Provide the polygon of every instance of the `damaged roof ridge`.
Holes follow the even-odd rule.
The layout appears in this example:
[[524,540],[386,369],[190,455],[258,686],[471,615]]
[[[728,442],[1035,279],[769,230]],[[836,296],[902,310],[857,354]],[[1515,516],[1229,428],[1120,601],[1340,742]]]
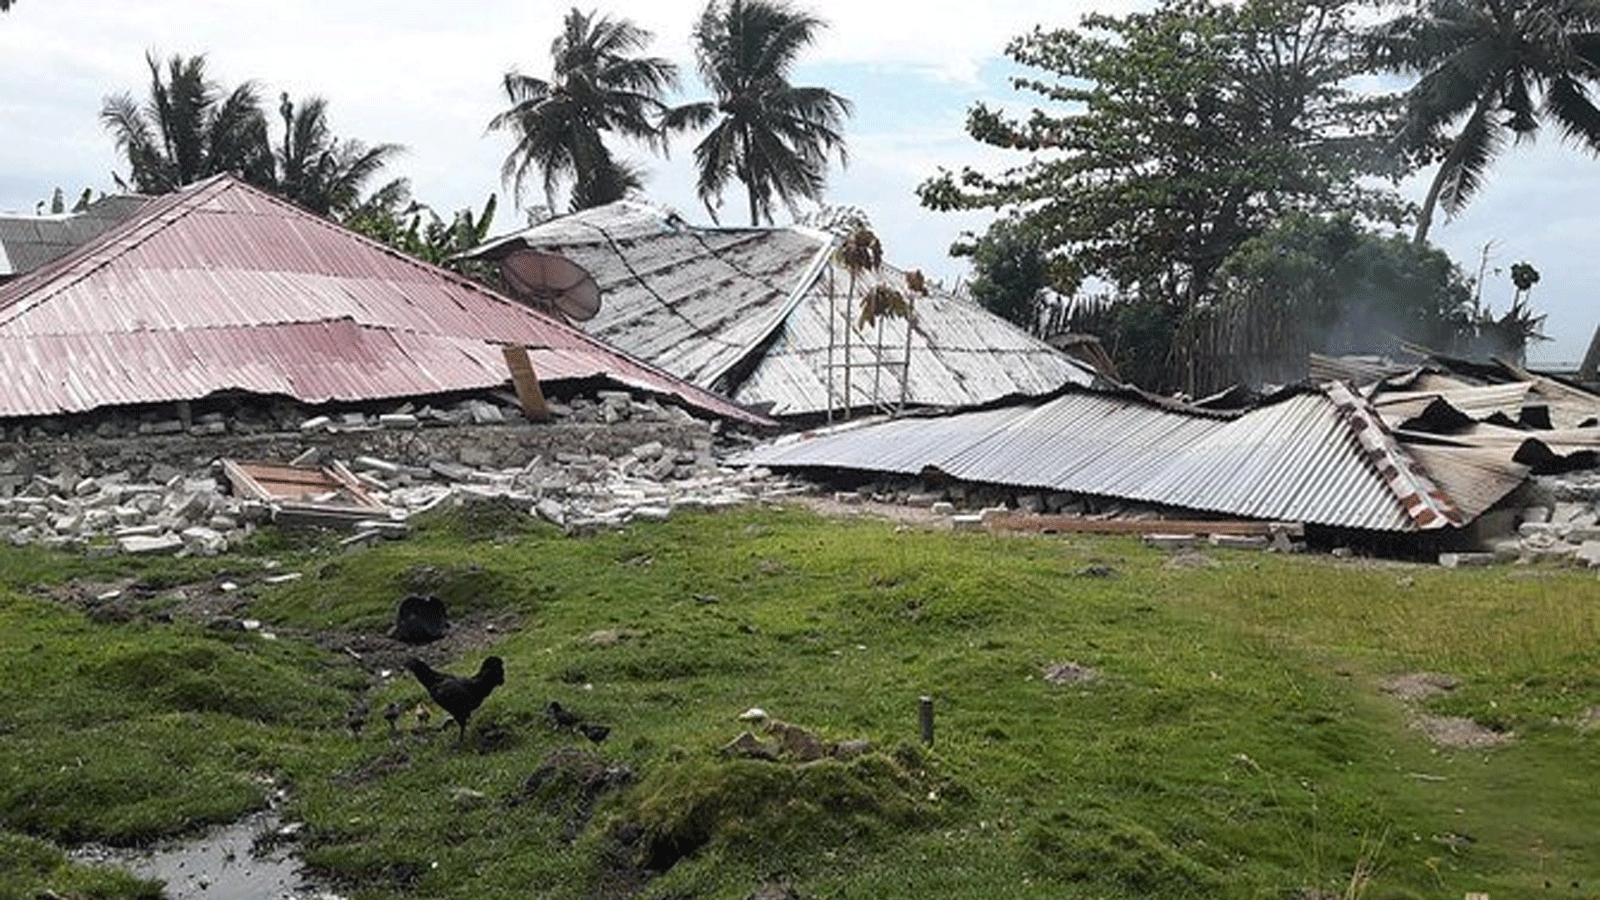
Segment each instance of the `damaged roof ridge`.
[[1373,405],[1343,382],[1333,380],[1325,385],[1325,395],[1348,425],[1367,461],[1394,495],[1407,516],[1422,530],[1448,526],[1463,527],[1467,522],[1466,518],[1389,428]]
[[[839,240],[821,240],[811,260],[783,301],[756,330],[753,338],[740,347],[738,355],[726,361],[703,376],[708,383],[716,384],[730,371],[746,363],[751,355],[762,349],[782,329],[804,301],[829,265]],[[713,255],[731,267],[719,254],[713,251]],[[777,288],[769,283],[769,287]]]

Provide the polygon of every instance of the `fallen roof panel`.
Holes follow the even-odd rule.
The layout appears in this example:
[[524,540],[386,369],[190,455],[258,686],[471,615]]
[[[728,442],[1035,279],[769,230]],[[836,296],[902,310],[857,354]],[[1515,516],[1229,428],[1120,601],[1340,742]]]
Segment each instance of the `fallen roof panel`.
[[1051,400],[938,417],[880,420],[776,440],[742,454],[737,461],[774,467],[819,467],[920,474],[930,467],[964,481],[1013,485],[1127,499],[1240,517],[1382,531],[1415,531],[1465,524],[1462,514],[1389,433],[1373,411],[1351,393],[1331,390],[1293,394],[1234,418],[1164,408],[1119,394],[1070,390]]

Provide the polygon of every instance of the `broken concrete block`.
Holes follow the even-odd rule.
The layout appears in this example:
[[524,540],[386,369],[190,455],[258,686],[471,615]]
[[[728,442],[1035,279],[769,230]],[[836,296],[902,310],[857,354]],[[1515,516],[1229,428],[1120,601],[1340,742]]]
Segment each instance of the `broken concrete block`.
[[1579,546],[1574,556],[1575,560],[1589,568],[1600,568],[1600,539],[1586,542]]
[[1593,541],[1600,541],[1600,526],[1594,525],[1574,525],[1567,529],[1563,536],[1568,543],[1581,544]]
[[303,421],[299,426],[299,430],[303,432],[307,432],[328,430],[332,423],[332,419],[328,416],[324,415],[319,415]]
[[1438,561],[1441,566],[1448,568],[1471,567],[1492,565],[1495,561],[1495,554],[1487,552],[1447,552],[1439,554]]
[[399,472],[400,468],[396,463],[370,456],[357,456],[352,463],[352,468],[378,472],[389,475]]
[[1199,541],[1198,535],[1190,534],[1147,533],[1140,538],[1145,546],[1165,550],[1175,550],[1192,549]]
[[212,556],[222,553],[227,547],[226,537],[220,532],[205,526],[192,526],[182,530],[179,535],[180,540],[190,552],[206,556]]
[[420,421],[415,415],[407,413],[392,413],[388,414],[381,414],[378,418],[379,427],[390,429],[415,429],[420,427]]
[[359,521],[355,526],[358,530],[367,531],[372,531],[386,538],[393,539],[404,538],[409,532],[409,526],[405,521],[386,519],[372,519]]
[[859,504],[864,500],[859,491],[836,491],[833,495],[833,499],[837,502],[842,504],[851,505]]
[[133,555],[141,555],[161,553],[174,553],[183,549],[185,545],[183,539],[175,534],[168,533],[154,536],[136,535],[129,535],[117,538],[117,546],[121,552]]
[[955,514],[955,508],[954,504],[947,501],[939,501],[934,503],[930,506],[930,510],[933,514],[948,516]]
[[950,516],[951,527],[957,531],[985,531],[983,516],[979,514],[963,514]]
[[1264,535],[1245,535],[1211,534],[1208,543],[1214,547],[1234,549],[1251,549],[1255,550],[1267,548],[1270,542],[1268,537]]

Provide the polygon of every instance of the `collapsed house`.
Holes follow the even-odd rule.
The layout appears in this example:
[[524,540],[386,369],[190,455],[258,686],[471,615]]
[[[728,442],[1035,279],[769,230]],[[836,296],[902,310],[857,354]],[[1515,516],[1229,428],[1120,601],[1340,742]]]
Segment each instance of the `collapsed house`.
[[[1095,381],[1092,369],[971,302],[932,286],[917,291],[917,277],[888,265],[853,275],[841,264],[838,251],[847,232],[794,225],[776,228],[695,226],[662,209],[632,201],[621,201],[554,219],[486,243],[469,255],[514,265],[518,253],[548,254],[570,262],[591,277],[603,301],[583,311],[585,332],[706,389],[783,419],[810,421],[861,411],[970,407],[1010,396],[1040,396],[1070,384],[1086,386]],[[907,315],[862,316],[863,299],[880,287],[910,302]]]
[[502,388],[511,381],[506,348],[523,349],[532,372],[543,384],[588,380],[671,398],[700,414],[758,426],[765,419],[464,278],[406,256],[224,174],[142,203],[130,216],[61,257],[0,286],[0,419],[80,413],[102,408],[241,395],[278,396],[306,404],[373,402]]
[[[289,463],[310,450],[329,450],[345,460],[381,456],[404,468],[405,479],[458,483],[469,478],[458,469],[503,469],[514,464],[527,482],[581,480],[587,469],[611,471],[634,447],[667,444],[650,458],[653,473],[686,477],[708,473],[715,433],[770,428],[771,420],[617,350],[556,319],[446,270],[425,264],[226,175],[120,207],[127,215],[100,231],[86,229],[50,239],[79,244],[0,285],[0,533],[18,541],[206,525],[217,504],[197,497],[220,474],[210,462],[224,457]],[[534,468],[567,456],[576,460],[558,472]]]
[[[1327,540],[1394,544],[1397,537],[1434,547],[1475,547],[1551,518],[1555,500],[1521,492],[1533,476],[1593,467],[1600,444],[1600,398],[1552,379],[1521,373],[1521,381],[1469,379],[1435,366],[1390,375],[1360,391],[1339,380],[1287,389],[1245,410],[1221,411],[1167,402],[1131,391],[1065,390],[1053,397],[1010,402],[957,413],[858,422],[786,436],[741,454],[738,460],[786,471],[889,473],[935,485],[948,482],[1001,486],[1042,512],[1071,512],[1083,518],[1075,526],[1094,531],[1095,514],[1131,502],[1147,514],[1229,518],[1301,524]],[[1580,545],[1596,535],[1573,530]]]

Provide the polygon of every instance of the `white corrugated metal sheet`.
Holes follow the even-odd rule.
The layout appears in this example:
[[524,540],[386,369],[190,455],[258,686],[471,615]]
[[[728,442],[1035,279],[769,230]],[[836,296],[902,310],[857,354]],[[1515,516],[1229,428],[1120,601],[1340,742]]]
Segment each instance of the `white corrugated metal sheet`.
[[[1346,390],[1332,389],[1287,395],[1270,404],[1231,418],[1160,407],[1127,395],[1071,390],[1051,400],[931,418],[904,417],[781,438],[740,455],[739,462],[782,468],[832,468],[919,474],[932,467],[958,479],[1119,498],[1238,517],[1383,531],[1416,531],[1464,524],[1468,519],[1387,430],[1369,406]],[[1515,487],[1503,480],[1473,496],[1472,508],[1480,511],[1490,490]]]
[[[882,327],[855,328],[857,305],[845,299],[852,285],[848,273],[832,262],[832,237],[808,228],[699,228],[663,211],[626,201],[556,219],[488,243],[473,253],[490,257],[521,245],[559,254],[586,268],[603,291],[600,314],[583,326],[588,333],[706,388],[780,416],[817,415],[830,409],[911,406],[954,408],[974,406],[1010,396],[1040,396],[1070,385],[1087,386],[1094,377],[1081,363],[974,304],[942,292],[915,297],[916,313],[908,333],[905,320],[888,319]],[[888,266],[856,281],[856,297],[878,281],[905,292],[905,274]],[[845,403],[846,335],[849,339],[849,404]]]

